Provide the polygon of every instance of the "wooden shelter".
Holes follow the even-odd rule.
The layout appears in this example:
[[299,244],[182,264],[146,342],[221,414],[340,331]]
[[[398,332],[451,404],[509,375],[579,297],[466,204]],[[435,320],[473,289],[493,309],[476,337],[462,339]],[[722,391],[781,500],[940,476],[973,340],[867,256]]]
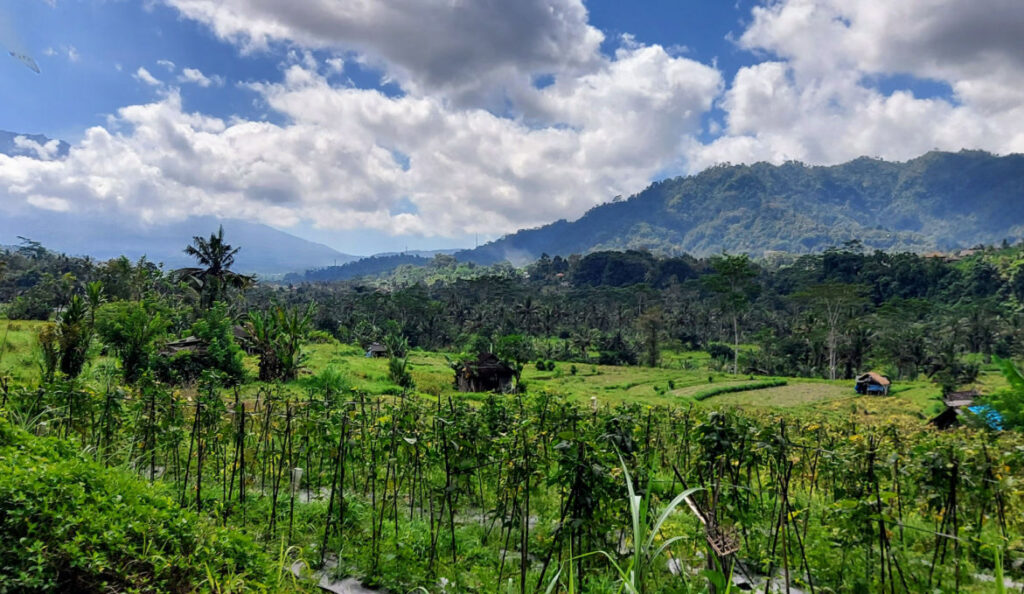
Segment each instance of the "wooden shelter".
[[855,390],[857,394],[866,395],[888,395],[891,383],[888,378],[875,372],[869,372],[861,375],[856,378]]
[[976,390],[953,392],[949,393],[942,399],[946,407],[940,414],[930,420],[929,423],[939,429],[945,430],[961,425],[961,418],[970,407],[974,406],[975,399],[981,394]]
[[491,353],[480,353],[475,361],[467,361],[453,365],[455,372],[455,379],[454,383],[457,390],[464,392],[494,392],[507,393],[512,391],[515,371],[510,365],[502,361],[495,355]]
[[241,347],[246,354],[253,355],[257,354],[257,350],[254,343],[253,338],[247,329],[241,325],[234,325],[232,331],[235,342]]
[[379,343],[375,342],[368,346],[366,352],[365,356],[368,358],[387,357],[387,348],[383,345]]
[[208,347],[204,340],[194,336],[189,336],[176,341],[166,343],[159,353],[165,356],[172,356],[182,352],[189,352],[197,354],[206,354]]

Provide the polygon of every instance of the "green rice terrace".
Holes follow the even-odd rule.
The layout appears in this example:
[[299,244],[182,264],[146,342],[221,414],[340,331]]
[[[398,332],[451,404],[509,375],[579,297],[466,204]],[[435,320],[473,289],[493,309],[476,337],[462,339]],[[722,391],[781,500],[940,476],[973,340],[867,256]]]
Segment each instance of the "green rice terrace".
[[[757,309],[779,274],[743,261],[762,290],[741,310],[716,300],[715,280],[627,292],[599,288],[583,294],[607,319],[553,310],[559,284],[538,288],[514,277],[461,288],[457,304],[418,285],[406,290],[378,285],[290,288],[212,277],[202,286],[142,264],[96,265],[8,292],[0,339],[0,592],[622,592],[1020,592],[1024,578],[1024,440],[1015,428],[1022,381],[997,327],[979,349],[931,347],[929,324],[944,328],[956,307],[864,298],[845,304],[842,326],[779,305],[775,328],[802,327],[789,338],[758,331],[769,324]],[[855,354],[857,320],[898,320],[910,308],[920,314],[894,338],[881,329]],[[870,368],[885,372],[887,395],[859,395],[853,377]],[[522,304],[520,290],[540,302],[473,314],[473,307],[507,298]],[[888,350],[919,339],[925,353],[917,363]],[[705,321],[705,338],[676,329],[697,327],[671,306],[703,308],[686,314]],[[48,281],[55,296],[27,316]],[[700,275],[728,274],[720,262],[710,262]],[[930,422],[949,408],[953,422],[941,428]],[[12,259],[6,274],[41,263]],[[461,391],[491,381],[497,391]],[[630,304],[640,291],[648,301],[642,309]],[[947,405],[959,396],[973,406]]]

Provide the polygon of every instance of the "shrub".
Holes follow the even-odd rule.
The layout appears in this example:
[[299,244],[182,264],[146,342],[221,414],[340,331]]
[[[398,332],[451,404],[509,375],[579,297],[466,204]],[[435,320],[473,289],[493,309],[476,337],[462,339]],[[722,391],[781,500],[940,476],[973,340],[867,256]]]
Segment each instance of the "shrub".
[[314,344],[332,344],[336,342],[335,338],[331,333],[321,330],[314,330],[308,334],[308,341]]
[[707,349],[707,351],[711,357],[713,359],[721,361],[731,361],[734,356],[734,352],[732,348],[726,345],[720,344],[710,344]]
[[210,588],[204,582],[208,572],[221,578],[232,576],[243,579],[247,587],[259,589],[269,582],[271,563],[249,538],[235,531],[217,528],[194,514],[180,509],[173,499],[123,471],[106,469],[74,452],[66,442],[31,436],[0,418],[0,457],[6,467],[0,475],[0,591],[83,592],[132,591],[193,592]]
[[556,363],[552,360],[548,360],[546,363],[546,367],[547,371],[554,371],[556,367]]
[[415,386],[409,368],[408,357],[390,357],[388,363],[388,374],[391,381],[398,386],[404,389],[411,389]]
[[538,359],[535,365],[537,371],[546,371],[547,369],[547,363],[542,359]]
[[248,335],[247,341],[259,357],[259,380],[264,381],[282,380],[287,381],[296,379],[305,361],[305,356],[301,350],[302,343],[310,333],[315,307],[314,303],[310,303],[305,309],[276,305],[264,312],[250,311],[244,330]]
[[120,359],[125,380],[129,383],[135,383],[149,367],[154,351],[154,342],[165,333],[168,324],[150,303],[143,302],[118,302],[103,305],[97,313],[97,331],[105,343],[111,347]]
[[195,381],[203,370],[212,370],[223,374],[225,385],[234,385],[244,380],[243,352],[234,339],[234,326],[224,304],[218,302],[197,321],[192,325],[192,334],[201,340],[206,350],[199,352],[182,352],[172,355],[162,354],[156,357],[153,366],[158,378],[162,381],[185,383]]

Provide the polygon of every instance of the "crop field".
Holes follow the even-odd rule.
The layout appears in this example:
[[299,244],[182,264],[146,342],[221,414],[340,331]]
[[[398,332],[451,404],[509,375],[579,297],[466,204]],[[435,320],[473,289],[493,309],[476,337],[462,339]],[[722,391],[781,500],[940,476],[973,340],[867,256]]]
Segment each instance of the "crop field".
[[[540,391],[586,404],[594,397],[601,406],[629,403],[669,406],[687,406],[691,404],[715,407],[774,407],[846,412],[857,410],[869,415],[920,417],[939,413],[941,406],[938,388],[926,380],[902,382],[895,387],[892,398],[866,397],[855,395],[850,380],[831,381],[784,377],[785,386],[739,391],[713,396],[701,402],[693,398],[703,392],[724,386],[739,387],[757,384],[761,379],[706,369],[707,357],[704,352],[665,352],[664,359],[666,366],[657,368],[597,365],[557,361],[553,371],[537,371],[532,364],[524,367],[521,381],[532,391]],[[332,342],[328,344],[311,344],[306,347],[307,366],[300,376],[308,378],[330,367],[344,374],[351,388],[370,395],[394,394],[395,387],[388,377],[387,358],[367,358],[359,347]],[[0,338],[6,338],[5,348],[0,351],[0,368],[10,375],[15,383],[28,383],[39,378],[37,335],[42,322],[0,320]],[[453,390],[450,362],[455,355],[414,349],[409,354],[410,371],[420,394],[431,397],[442,394],[479,401],[486,395],[462,394]],[[999,390],[1007,384],[993,366],[983,368],[975,385],[986,391]],[[97,371],[112,360],[98,351],[89,368]],[[257,357],[247,356],[243,361],[250,372],[256,369]],[[282,388],[299,393],[301,381]],[[690,361],[687,369],[679,361]]]
[[[523,366],[520,394],[463,393],[453,389],[452,353],[412,349],[406,358],[411,387],[396,386],[388,358],[366,358],[362,349],[324,336],[303,345],[304,368],[287,382],[255,382],[260,358],[244,356],[245,382],[229,386],[213,375],[174,389],[144,380],[131,387],[116,381],[116,359],[95,344],[77,381],[58,381],[40,392],[40,322],[1,322],[0,374],[8,377],[0,423],[0,455],[32,468],[42,483],[76,481],[132,494],[126,509],[60,490],[38,489],[25,498],[25,472],[0,479],[0,495],[8,496],[6,530],[61,555],[93,555],[72,573],[97,588],[112,571],[131,584],[172,584],[186,574],[199,591],[313,591],[317,580],[351,581],[393,592],[705,592],[728,583],[811,592],[989,592],[994,578],[1012,585],[1021,558],[1024,494],[1012,477],[1024,471],[1024,445],[1017,434],[995,435],[974,429],[938,433],[926,423],[941,407],[936,386],[925,380],[898,382],[888,397],[857,396],[850,381],[734,375],[715,369],[704,353],[665,351],[661,367],[597,365],[555,360],[552,369]],[[132,519],[152,518],[161,531],[182,522],[195,526],[195,550],[177,549],[181,540],[160,540],[179,565],[154,564],[135,570],[123,549],[145,551],[151,535],[132,531]],[[53,542],[47,529],[67,505],[120,516],[124,521],[74,523],[74,538]],[[985,366],[975,384],[991,391],[1006,385],[994,367]],[[226,556],[209,557],[210,539],[234,543]],[[49,584],[22,574],[11,585]],[[639,517],[665,515],[653,530]]]

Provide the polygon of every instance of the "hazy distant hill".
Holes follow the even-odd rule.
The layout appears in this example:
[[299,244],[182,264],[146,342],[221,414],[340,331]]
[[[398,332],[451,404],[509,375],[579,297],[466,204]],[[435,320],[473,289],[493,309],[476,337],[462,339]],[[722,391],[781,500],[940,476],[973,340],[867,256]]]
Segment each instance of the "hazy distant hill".
[[[19,236],[40,242],[49,249],[74,255],[87,255],[97,259],[107,259],[124,255],[134,260],[145,254],[151,261],[164,263],[168,269],[191,265],[192,261],[182,251],[194,235],[207,236],[223,223],[228,243],[242,248],[235,268],[240,272],[275,275],[350,262],[357,258],[324,245],[306,240],[265,225],[238,220],[221,220],[214,217],[193,217],[181,222],[149,226],[130,225],[108,217],[76,213],[70,214],[41,211],[18,214],[3,211],[4,194],[0,189],[0,244],[17,245]],[[44,136],[0,131],[0,153],[13,156],[24,155],[39,158],[36,150],[19,145],[14,140],[20,136],[44,146],[52,140]],[[67,156],[69,145],[59,140],[51,157]]]
[[920,251],[957,248],[1024,237],[1024,154],[999,157],[981,151],[932,152],[902,164],[863,157],[838,166],[808,166],[798,163],[718,166],[695,175],[657,182],[627,200],[597,206],[572,223],[563,220],[535,229],[520,231],[480,247],[455,254],[457,258],[486,264],[507,259],[515,263],[533,259],[544,253],[563,255],[609,249],[645,249],[665,255],[689,254],[703,256],[723,251],[746,252],[758,257],[769,251],[812,252],[859,238],[868,248]]
[[213,217],[194,217],[181,222],[151,227],[126,226],[120,222],[103,217],[75,215],[48,212],[37,216],[4,216],[0,211],[0,244],[18,244],[17,235],[41,242],[48,249],[75,255],[88,255],[98,259],[107,259],[124,255],[134,260],[143,255],[155,262],[163,262],[168,269],[191,265],[193,261],[182,252],[194,235],[208,236],[223,224],[227,242],[240,248],[235,269],[240,272],[272,275],[349,262],[357,257],[341,253],[327,246],[302,239],[265,225],[236,220],[220,220]]
[[407,250],[399,252],[394,251],[375,253],[368,257],[372,258],[390,256],[415,256],[425,258],[432,258],[437,255],[451,255],[464,250],[457,248],[455,249],[421,250]]
[[376,255],[335,266],[331,266],[307,270],[302,274],[295,273],[288,275],[283,279],[287,282],[326,282],[346,280],[367,276],[372,276],[390,272],[403,265],[424,266],[430,263],[433,259],[410,253]]

